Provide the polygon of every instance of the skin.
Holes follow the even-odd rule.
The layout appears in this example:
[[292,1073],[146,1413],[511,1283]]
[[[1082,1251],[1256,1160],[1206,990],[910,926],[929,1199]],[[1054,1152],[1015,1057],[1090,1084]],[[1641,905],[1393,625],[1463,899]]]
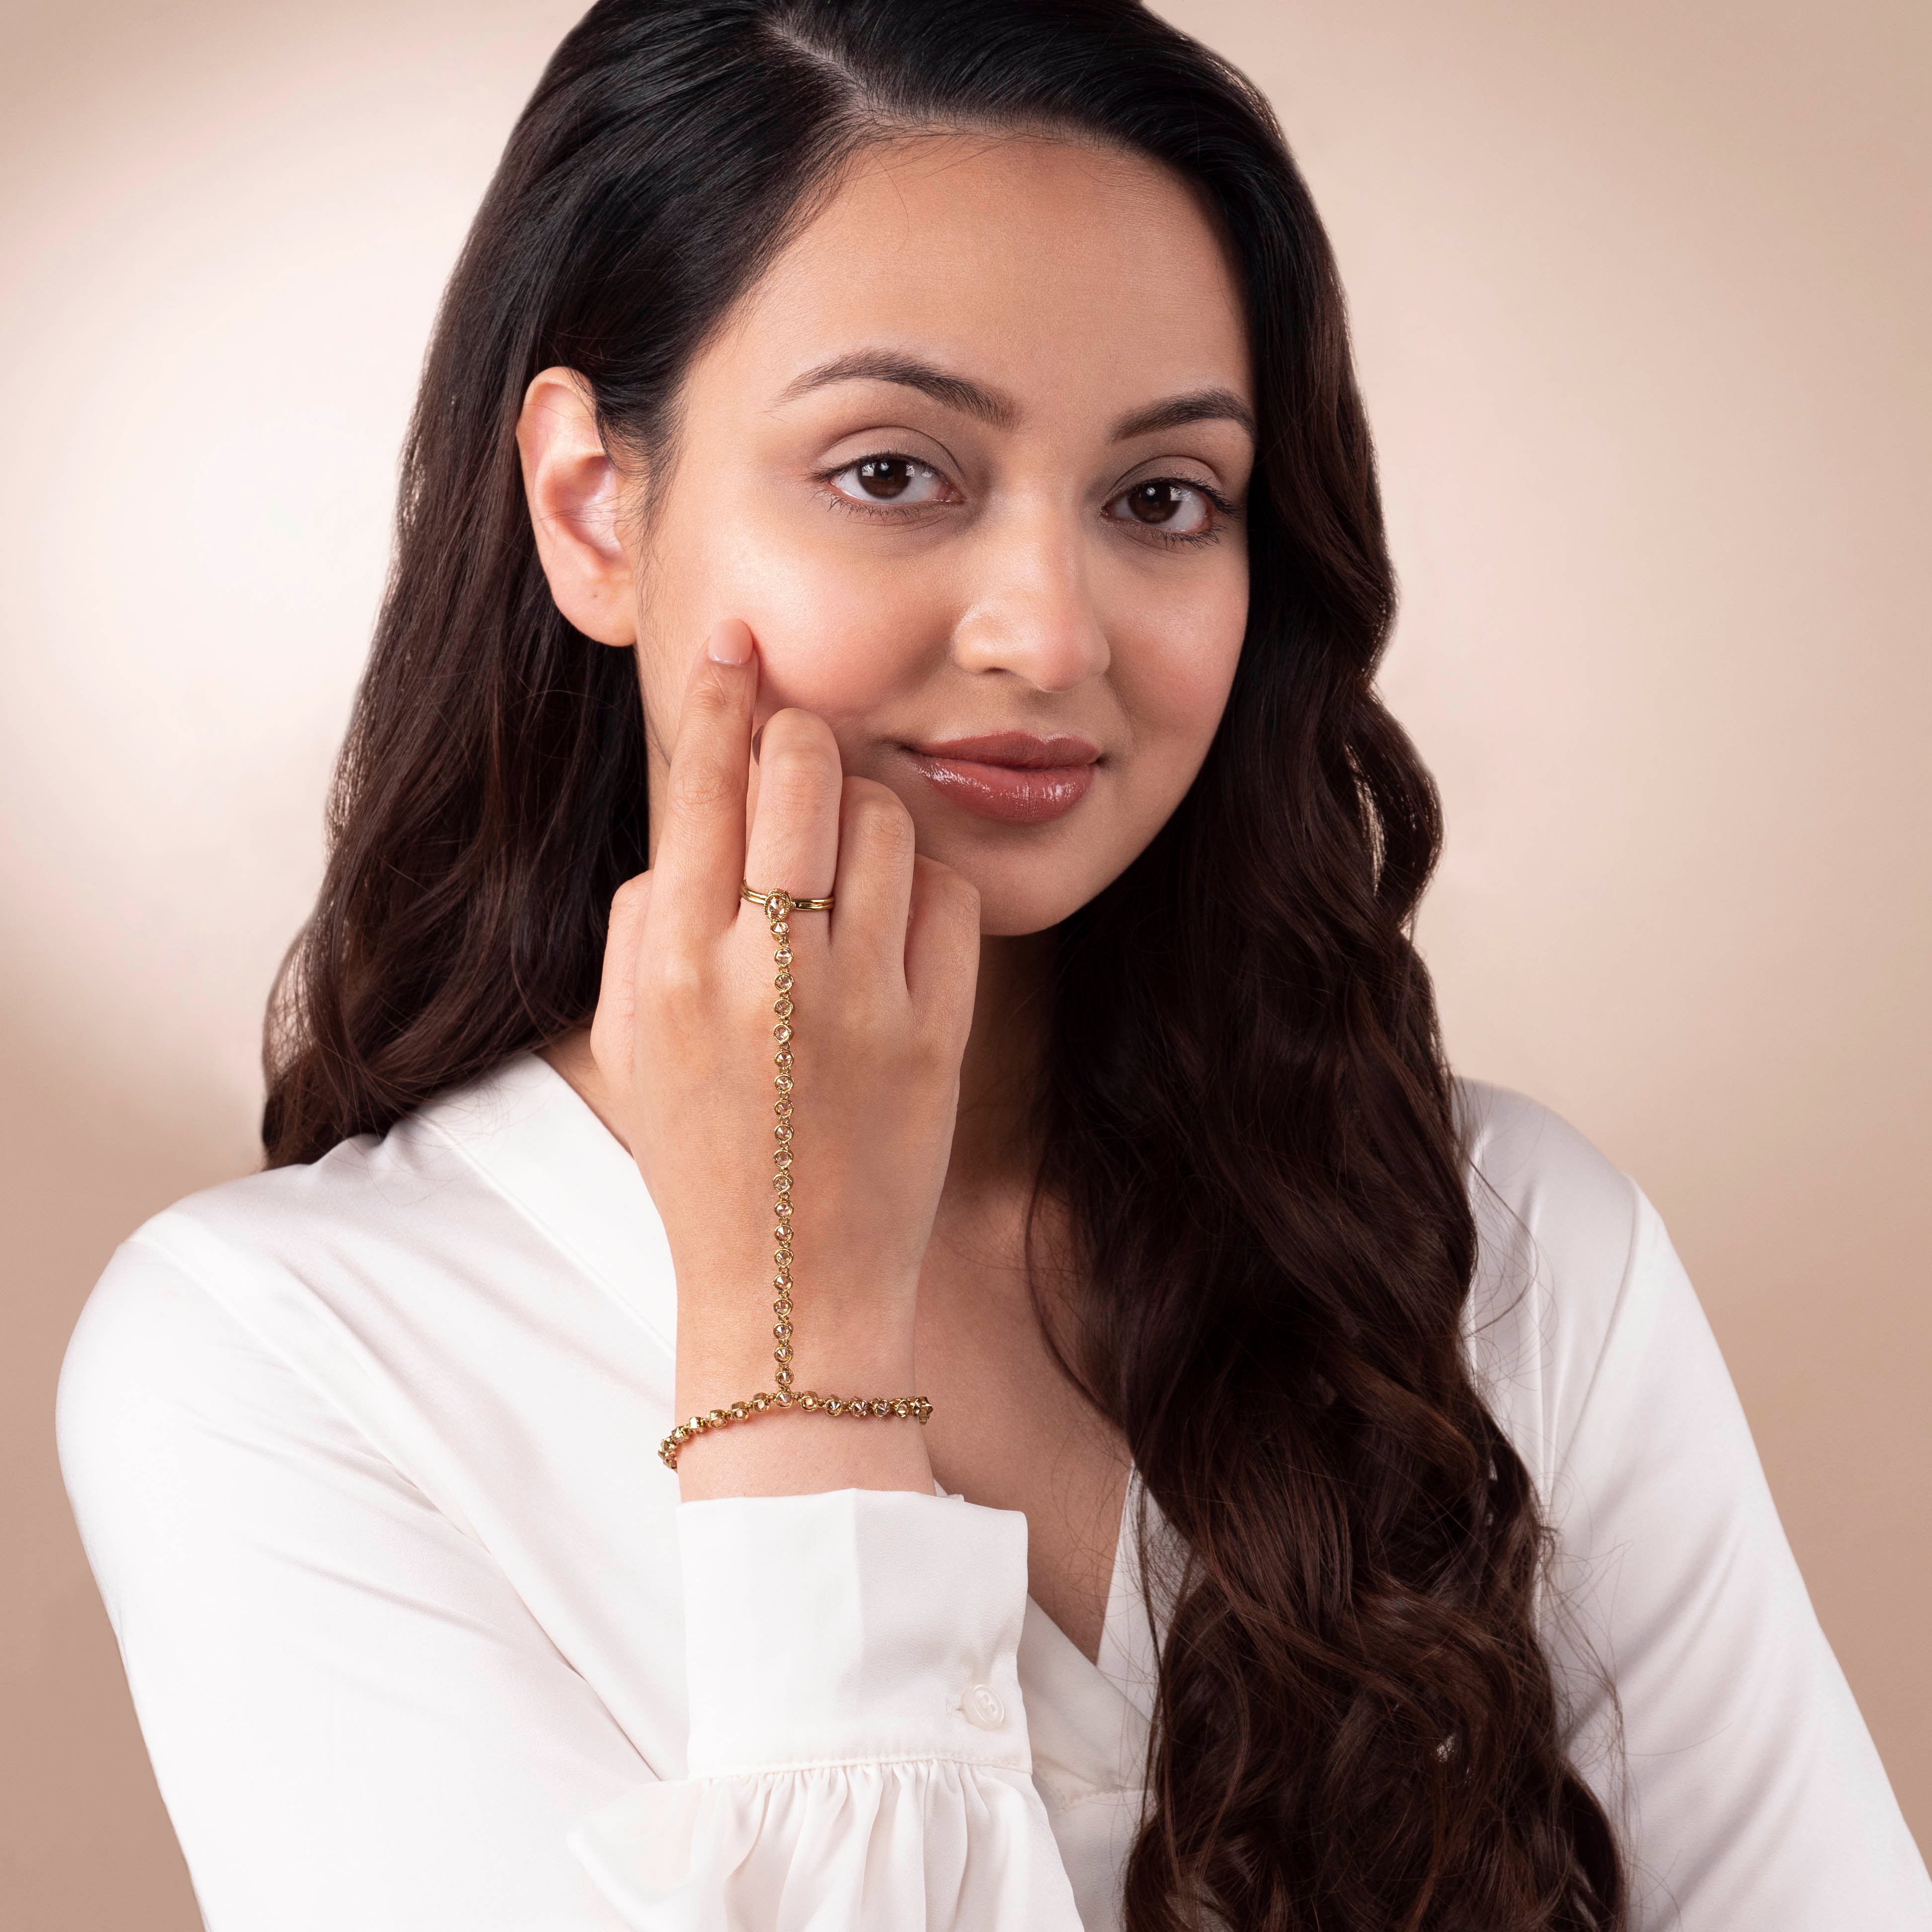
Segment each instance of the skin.
[[[739,881],[838,900],[831,914],[795,914],[796,1386],[852,1395],[926,1394],[936,1408],[929,1426],[774,1414],[693,1441],[678,1465],[686,1498],[864,1487],[946,1490],[1028,1515],[1032,1594],[1090,1658],[1097,1650],[1129,1460],[1122,1442],[1059,1373],[1028,1290],[1021,1226],[1037,1156],[1025,1124],[1038,1075],[1051,928],[1121,874],[1170,815],[1198,770],[1226,700],[1245,626],[1252,381],[1238,291],[1217,237],[1186,185],[1140,159],[1043,139],[954,134],[899,140],[862,155],[693,362],[665,473],[602,447],[581,380],[553,368],[531,384],[518,433],[538,546],[559,608],[590,638],[635,652],[651,749],[652,869],[618,894],[596,1021],[550,1058],[635,1157],[668,1230],[679,1286],[677,1406],[684,1415],[770,1387],[772,941]],[[1099,753],[1084,795],[1058,817],[1015,824],[973,812],[908,748],[1007,730],[1083,739]],[[1051,1203],[1034,1253],[1049,1325],[1070,1340]]]

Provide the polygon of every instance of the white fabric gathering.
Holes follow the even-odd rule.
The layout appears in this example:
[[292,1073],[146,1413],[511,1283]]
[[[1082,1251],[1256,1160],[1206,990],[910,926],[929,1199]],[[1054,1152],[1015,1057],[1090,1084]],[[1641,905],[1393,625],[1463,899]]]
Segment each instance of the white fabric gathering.
[[[160,1782],[210,1932],[1118,1932],[1123,1867],[1140,1820],[1158,1645],[1124,1532],[1094,1661],[1028,1598],[1025,1519],[951,1497],[858,1491],[682,1504],[656,1448],[671,1421],[676,1293],[662,1227],[628,1156],[547,1063],[525,1056],[375,1138],[199,1195],[152,1220],[119,1250],[88,1305],[68,1355],[58,1406],[62,1465]],[[1512,1094],[1465,1084],[1472,1196],[1483,1241],[1468,1344],[1486,1398],[1532,1474],[1556,1538],[1545,1634],[1574,1726],[1574,1757],[1622,1826],[1636,1889],[1634,1927],[1704,1932],[1932,1932],[1932,1886],[1796,1568],[1718,1347],[1655,1211],[1636,1188],[1555,1116]]]

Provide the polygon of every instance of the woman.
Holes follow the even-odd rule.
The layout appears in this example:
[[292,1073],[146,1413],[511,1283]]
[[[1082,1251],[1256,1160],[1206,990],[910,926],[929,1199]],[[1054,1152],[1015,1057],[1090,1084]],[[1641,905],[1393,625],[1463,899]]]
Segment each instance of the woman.
[[1290,1928],[1932,1927],[1926,1876],[1791,1562],[1720,1360],[1652,1210],[1572,1132],[1526,1101],[1450,1082],[1408,924],[1438,844],[1433,792],[1370,686],[1393,605],[1371,460],[1329,251],[1268,112],[1239,77],[1127,0],[604,0],[565,42],[518,128],[447,296],[407,453],[396,571],[340,775],[329,873],[270,1028],[267,1172],[170,1210],[123,1248],[76,1334],[62,1394],[64,1462],[166,1796],[212,1928]]

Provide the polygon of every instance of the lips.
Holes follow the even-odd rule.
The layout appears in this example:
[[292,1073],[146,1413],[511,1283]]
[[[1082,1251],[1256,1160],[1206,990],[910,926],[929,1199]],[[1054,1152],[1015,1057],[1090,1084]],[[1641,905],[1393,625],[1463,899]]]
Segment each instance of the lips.
[[1013,824],[1040,824],[1060,817],[1078,804],[1092,786],[1100,754],[1096,747],[1078,737],[1059,734],[1042,738],[1022,733],[1004,733],[905,747],[916,767],[942,796],[980,817]]

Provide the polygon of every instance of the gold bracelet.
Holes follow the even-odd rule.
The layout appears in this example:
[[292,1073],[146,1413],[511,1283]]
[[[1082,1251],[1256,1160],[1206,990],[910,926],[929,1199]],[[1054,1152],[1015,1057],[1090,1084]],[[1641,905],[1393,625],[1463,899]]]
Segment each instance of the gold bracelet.
[[830,911],[832,898],[795,898],[782,891],[760,892],[741,883],[741,898],[764,909],[776,944],[775,1065],[775,1391],[761,1391],[724,1408],[692,1417],[673,1429],[660,1444],[659,1457],[674,1472],[681,1448],[696,1435],[747,1420],[770,1411],[796,1408],[826,1415],[908,1418],[926,1424],[933,1409],[924,1397],[848,1399],[792,1389],[792,1202],[793,980],[788,918],[794,911]]

